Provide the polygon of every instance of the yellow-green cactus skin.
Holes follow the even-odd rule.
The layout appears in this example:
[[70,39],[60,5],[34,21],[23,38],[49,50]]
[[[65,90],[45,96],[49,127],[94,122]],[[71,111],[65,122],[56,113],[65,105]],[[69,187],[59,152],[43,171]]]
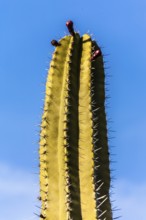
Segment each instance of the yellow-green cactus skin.
[[110,182],[109,154],[108,145],[106,116],[105,113],[105,77],[103,65],[103,57],[101,51],[96,42],[92,40],[90,35],[86,34],[81,37],[73,29],[73,24],[70,20],[67,25],[71,35],[63,37],[59,42],[53,40],[52,44],[56,46],[50,65],[46,86],[46,91],[44,107],[42,118],[40,136],[40,146],[39,150],[40,160],[40,190],[41,210],[40,219],[51,220],[112,220],[112,216],[111,205],[109,196]]

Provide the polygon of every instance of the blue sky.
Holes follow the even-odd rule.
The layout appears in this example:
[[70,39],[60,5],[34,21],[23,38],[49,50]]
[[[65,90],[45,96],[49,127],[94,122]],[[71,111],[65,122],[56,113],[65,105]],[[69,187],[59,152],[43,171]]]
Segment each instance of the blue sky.
[[38,173],[38,155],[39,125],[41,118],[46,77],[53,48],[51,47],[50,42],[54,38],[58,40],[67,33],[65,22],[69,19],[73,20],[75,24],[75,29],[82,34],[89,32],[103,49],[105,55],[106,67],[110,67],[105,71],[112,76],[106,80],[111,84],[108,86],[110,98],[107,110],[109,129],[116,131],[109,133],[109,137],[114,137],[114,139],[110,139],[109,144],[116,146],[110,151],[116,155],[111,158],[117,162],[111,165],[115,170],[116,180],[113,182],[115,195],[112,197],[116,200],[113,205],[122,209],[116,215],[122,215],[121,219],[126,220],[145,220],[146,210],[146,174],[145,176],[146,162],[145,158],[146,152],[146,89],[145,85],[146,79],[146,70],[145,59],[146,45],[145,41],[146,37],[146,12],[145,14],[146,2],[143,0],[121,0],[102,1],[96,0],[89,1],[65,0],[60,1],[54,0],[28,0],[0,0],[0,98],[1,102],[0,127],[1,138],[0,159],[0,193],[1,219],[8,220],[33,220],[37,219],[32,212],[39,212],[35,206],[39,192],[38,185],[38,175],[33,173]]

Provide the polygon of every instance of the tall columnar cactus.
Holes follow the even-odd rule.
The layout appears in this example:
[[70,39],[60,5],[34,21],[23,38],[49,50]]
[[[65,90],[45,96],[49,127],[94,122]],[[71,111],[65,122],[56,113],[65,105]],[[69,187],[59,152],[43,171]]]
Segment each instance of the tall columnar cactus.
[[86,34],[81,37],[74,31],[72,22],[68,21],[66,24],[71,35],[63,37],[59,42],[52,40],[52,45],[56,46],[50,65],[46,86],[46,94],[42,119],[40,137],[40,147],[39,151],[40,157],[40,190],[41,210],[40,219],[51,220],[112,220],[112,214],[109,196],[110,181],[109,158],[106,119],[104,103],[105,101],[105,91],[104,84],[105,78],[103,66],[103,59],[101,51],[96,42],[92,40],[90,36]]

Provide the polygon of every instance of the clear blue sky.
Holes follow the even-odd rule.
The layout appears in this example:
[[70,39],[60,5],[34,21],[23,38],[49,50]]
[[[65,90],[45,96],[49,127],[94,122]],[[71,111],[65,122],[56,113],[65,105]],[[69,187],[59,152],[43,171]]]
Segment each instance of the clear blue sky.
[[76,30],[83,34],[89,31],[97,41],[103,48],[103,53],[109,55],[104,58],[107,62],[106,66],[110,68],[106,71],[113,76],[106,80],[111,84],[108,86],[110,98],[109,103],[108,116],[114,123],[109,123],[109,127],[116,132],[109,133],[109,137],[116,137],[110,140],[110,144],[116,146],[111,152],[117,156],[111,157],[118,162],[112,165],[115,170],[115,175],[117,179],[113,184],[115,185],[115,193],[114,197],[116,201],[113,205],[118,205],[121,209],[120,214],[123,220],[145,220],[146,210],[146,177],[145,173],[146,167],[146,162],[145,158],[146,152],[146,71],[146,1],[142,0],[118,0],[104,1],[94,0],[89,1],[65,0],[60,1],[54,0],[12,0],[0,0],[0,99],[1,103],[0,126],[1,139],[0,158],[0,193],[1,219],[6,220],[32,220],[37,218],[32,213],[39,211],[34,207],[37,203],[38,189],[38,175],[32,174],[38,172],[38,153],[39,127],[42,111],[46,76],[49,63],[53,49],[50,44],[51,39],[59,39],[67,33],[65,22],[69,19],[74,21]]

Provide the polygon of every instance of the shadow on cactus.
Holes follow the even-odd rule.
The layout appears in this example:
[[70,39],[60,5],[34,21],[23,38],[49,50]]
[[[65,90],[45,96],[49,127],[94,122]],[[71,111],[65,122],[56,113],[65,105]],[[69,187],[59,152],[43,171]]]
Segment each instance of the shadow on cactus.
[[92,40],[90,36],[86,34],[81,37],[78,33],[74,32],[73,22],[69,20],[66,24],[71,35],[62,38],[59,42],[55,40],[51,42],[55,47],[55,51],[52,57],[46,85],[46,93],[41,125],[39,155],[40,153],[40,190],[41,210],[40,219],[51,220],[112,220],[112,216],[111,205],[109,195],[110,181],[109,157],[106,118],[104,105],[105,99],[105,90],[104,86],[105,78],[103,66],[103,60],[102,53],[96,42]]

